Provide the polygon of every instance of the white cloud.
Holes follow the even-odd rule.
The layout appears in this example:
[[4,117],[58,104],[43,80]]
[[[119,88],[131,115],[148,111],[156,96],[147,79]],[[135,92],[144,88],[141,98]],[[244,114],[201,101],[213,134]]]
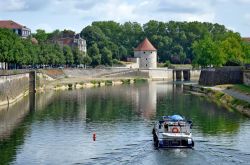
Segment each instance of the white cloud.
[[12,11],[21,10],[25,8],[25,2],[22,0],[11,0],[7,1],[7,0],[5,1],[0,1],[0,10],[3,11]]
[[[179,21],[191,21],[214,22],[218,22],[226,25],[229,27],[234,27],[239,31],[242,29],[245,33],[249,33],[245,25],[250,25],[250,14],[243,15],[249,11],[248,7],[250,3],[250,0],[100,0],[24,0],[0,0],[0,14],[3,19],[16,19],[26,22],[30,22],[31,26],[34,19],[40,18],[41,22],[47,22],[47,24],[33,25],[37,28],[43,28],[50,31],[55,30],[50,27],[63,28],[70,26],[80,31],[83,25],[87,25],[94,21],[103,20],[114,20],[122,23],[126,21],[135,21],[141,23],[145,23],[153,19],[166,22],[170,20]],[[33,15],[31,12],[36,11]]]
[[0,11],[30,11],[34,11],[42,8],[49,4],[50,0],[2,0],[4,1],[0,1]]

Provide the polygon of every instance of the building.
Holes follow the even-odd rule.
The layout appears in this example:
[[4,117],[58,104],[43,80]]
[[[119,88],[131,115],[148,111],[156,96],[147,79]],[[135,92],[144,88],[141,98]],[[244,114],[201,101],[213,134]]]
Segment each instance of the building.
[[152,45],[148,39],[146,38],[145,40],[138,45],[138,47],[134,49],[134,56],[135,58],[139,58],[139,68],[144,69],[152,69],[157,68],[157,52],[156,48]]
[[77,47],[81,52],[85,52],[86,54],[87,48],[86,44],[86,40],[84,40],[84,39],[80,37],[80,34],[77,34],[72,37],[65,37],[57,39],[56,42],[57,43],[62,47],[66,45],[70,46],[71,47]]
[[248,44],[250,44],[250,37],[244,37],[243,36],[242,41]]
[[27,37],[31,36],[31,30],[25,26],[19,24],[13,21],[9,20],[0,20],[0,28],[5,28],[13,30],[13,32],[17,34],[23,38],[27,38]]

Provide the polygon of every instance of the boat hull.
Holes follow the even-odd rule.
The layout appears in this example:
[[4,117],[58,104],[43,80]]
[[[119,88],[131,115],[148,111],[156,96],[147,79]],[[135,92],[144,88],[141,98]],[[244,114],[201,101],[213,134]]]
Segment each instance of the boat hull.
[[157,134],[153,130],[153,138],[155,147],[160,148],[193,148],[194,146],[194,142],[192,138],[190,137],[185,137],[179,136],[181,137],[175,136],[160,136],[163,138],[159,138]]

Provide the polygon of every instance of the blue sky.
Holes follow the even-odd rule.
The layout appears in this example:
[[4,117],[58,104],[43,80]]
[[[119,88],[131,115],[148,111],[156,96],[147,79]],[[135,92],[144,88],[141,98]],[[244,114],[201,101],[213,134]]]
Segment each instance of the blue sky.
[[107,20],[113,20],[122,23],[126,21],[135,21],[142,24],[147,22],[152,19],[167,22],[171,20],[178,21],[197,21],[217,23],[225,25],[228,28],[238,32],[244,37],[250,37],[250,0],[0,0],[0,20],[13,20],[32,29],[32,33],[37,29],[44,29],[49,32],[59,28],[60,30],[67,29],[71,29],[77,32],[79,32],[86,26],[90,24],[94,21]]

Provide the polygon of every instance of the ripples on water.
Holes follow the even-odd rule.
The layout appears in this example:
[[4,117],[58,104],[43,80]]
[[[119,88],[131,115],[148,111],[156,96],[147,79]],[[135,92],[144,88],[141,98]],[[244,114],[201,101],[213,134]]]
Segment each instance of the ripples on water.
[[[54,92],[48,92],[44,94],[39,94],[36,99],[36,106],[30,113],[27,100],[18,103],[12,107],[0,111],[0,164],[71,164],[75,165],[102,164],[143,164],[147,165],[156,164],[249,164],[250,160],[250,132],[250,123],[249,119],[237,113],[229,111],[203,98],[183,93],[181,85],[174,85],[161,82],[152,82],[148,84],[128,85],[79,90]],[[154,121],[162,115],[171,115],[174,114],[181,114],[194,121],[193,135],[195,142],[195,149],[169,149],[163,150],[154,148],[151,133]],[[96,133],[96,141],[92,140],[93,133]]]

